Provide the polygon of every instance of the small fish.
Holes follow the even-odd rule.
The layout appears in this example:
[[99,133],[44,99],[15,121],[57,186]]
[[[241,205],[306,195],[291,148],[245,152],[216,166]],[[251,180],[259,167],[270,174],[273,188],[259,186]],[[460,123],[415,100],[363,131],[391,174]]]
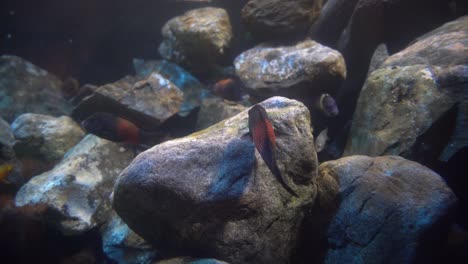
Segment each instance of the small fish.
[[82,126],[87,132],[108,140],[116,142],[120,142],[132,144],[140,144],[144,142],[151,142],[160,138],[160,134],[146,131],[143,130],[130,121],[112,114],[103,112],[96,112],[81,123]]
[[240,88],[240,83],[232,78],[226,78],[228,79],[223,79],[219,81],[214,84],[213,89],[214,94],[223,98],[224,99],[232,101],[240,101],[242,98],[242,96]]
[[339,113],[338,107],[336,102],[334,98],[328,94],[326,93],[320,96],[318,103],[318,108],[326,115],[330,117],[333,117],[338,115]]
[[15,167],[11,164],[2,164],[4,165],[0,165],[0,182],[5,183],[9,183],[6,179],[11,172],[14,168]]
[[315,140],[315,148],[317,153],[321,152],[325,147],[328,140],[328,128],[322,130],[319,134]]
[[288,186],[283,178],[281,173],[276,162],[276,140],[274,131],[271,123],[267,115],[266,110],[262,106],[257,104],[252,107],[248,112],[249,118],[249,129],[251,137],[257,150],[260,154],[265,163],[274,176],[275,176],[284,188],[294,196],[298,196],[290,186]]

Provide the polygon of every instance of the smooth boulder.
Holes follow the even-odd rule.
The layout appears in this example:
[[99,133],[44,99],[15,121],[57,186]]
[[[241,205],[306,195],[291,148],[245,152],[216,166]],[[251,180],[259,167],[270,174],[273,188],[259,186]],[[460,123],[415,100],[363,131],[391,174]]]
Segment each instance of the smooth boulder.
[[397,156],[387,156],[374,158],[365,156],[353,156],[323,163],[319,167],[319,178],[329,178],[334,179],[339,187],[339,205],[328,227],[327,235],[328,247],[323,263],[400,263],[427,263],[436,254],[444,242],[448,231],[451,214],[456,202],[456,197],[439,175],[424,166]]
[[226,50],[230,45],[233,35],[228,13],[222,8],[206,7],[188,11],[182,15],[173,18],[166,23],[162,29],[163,42],[159,45],[159,53],[165,59],[176,63],[193,72],[200,73],[208,73],[219,61],[226,52]]
[[249,135],[248,120],[248,112],[244,111],[211,127],[186,137],[165,142],[139,154],[119,176],[114,188],[113,205],[120,217],[137,233],[163,251],[176,255],[193,255],[210,257],[234,263],[260,263],[287,262],[294,249],[305,207],[313,203],[316,192],[316,187],[313,182],[318,164],[314,147],[309,112],[301,102],[280,97],[273,97],[261,103],[268,113],[276,134],[276,159],[284,180],[297,193],[297,197],[288,192],[272,174],[256,150]]
[[316,42],[311,40],[306,40],[291,46],[281,46],[270,44],[262,44],[244,52],[236,57],[234,62],[236,74],[240,79],[249,93],[257,97],[266,98],[277,95],[288,96],[296,96],[300,97],[313,95],[317,96],[323,93],[327,93],[334,94],[340,85],[346,77],[346,67],[345,62],[340,53],[330,48],[323,46]]

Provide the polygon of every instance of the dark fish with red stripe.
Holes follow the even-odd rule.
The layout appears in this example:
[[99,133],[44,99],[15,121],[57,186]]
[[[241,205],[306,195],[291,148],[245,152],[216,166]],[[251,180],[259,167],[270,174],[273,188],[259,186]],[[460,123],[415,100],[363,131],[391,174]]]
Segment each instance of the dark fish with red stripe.
[[223,98],[224,99],[232,101],[238,101],[242,100],[242,96],[240,86],[240,81],[236,80],[232,78],[228,78],[226,79],[220,80],[213,85],[213,90],[214,94]]
[[136,125],[130,121],[112,114],[103,112],[96,112],[81,123],[82,126],[87,132],[108,140],[116,142],[120,142],[132,144],[138,144],[150,142],[160,138],[160,134],[146,131],[141,129]]
[[252,107],[248,112],[249,118],[249,130],[253,141],[256,148],[259,153],[269,169],[272,173],[278,180],[284,188],[294,196],[298,196],[290,186],[288,186],[283,178],[276,161],[276,140],[274,131],[271,123],[267,115],[266,110],[262,106],[257,104]]

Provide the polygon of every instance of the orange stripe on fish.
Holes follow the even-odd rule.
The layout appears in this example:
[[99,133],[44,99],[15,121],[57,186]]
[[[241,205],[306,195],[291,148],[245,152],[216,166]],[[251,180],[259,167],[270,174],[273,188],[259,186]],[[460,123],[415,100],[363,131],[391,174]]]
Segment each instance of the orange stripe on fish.
[[255,146],[260,155],[269,169],[272,173],[286,190],[295,196],[298,196],[292,189],[290,186],[288,186],[283,178],[276,161],[276,139],[273,127],[267,115],[266,110],[262,106],[257,104],[252,107],[248,112],[249,118],[249,131]]

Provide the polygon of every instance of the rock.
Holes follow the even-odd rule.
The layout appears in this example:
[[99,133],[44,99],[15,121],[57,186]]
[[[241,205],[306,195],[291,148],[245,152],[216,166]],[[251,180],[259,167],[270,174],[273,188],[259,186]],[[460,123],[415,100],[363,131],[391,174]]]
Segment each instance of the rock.
[[60,88],[62,82],[56,77],[46,71],[19,57],[11,55],[1,55],[0,60],[0,116],[10,123],[18,116],[23,113],[34,113],[51,115],[56,116],[67,114],[70,112],[70,108],[62,97]]
[[50,216],[50,224],[56,227],[64,234],[81,234],[104,223],[111,211],[109,196],[117,176],[124,167],[129,164],[133,157],[133,151],[124,148],[119,144],[104,140],[92,135],[87,135],[84,139],[67,153],[61,161],[50,171],[34,177],[19,190],[15,198],[15,206],[31,205],[43,203],[47,205],[54,214]]
[[157,251],[142,238],[132,231],[122,220],[115,212],[112,212],[110,219],[102,230],[103,250],[106,255],[120,264],[147,264],[152,263],[152,261],[157,255]]
[[276,95],[298,96],[319,95],[326,92],[332,94],[336,91],[339,86],[346,76],[346,67],[343,58],[338,52],[311,40],[306,40],[294,46],[276,46],[265,44],[255,47],[239,55],[235,60],[236,73],[244,84],[247,91],[255,96],[262,97],[268,97]]
[[322,163],[319,168],[319,174],[334,178],[339,187],[339,195],[341,202],[328,228],[328,238],[329,248],[323,263],[414,263],[423,260],[430,260],[431,256],[436,254],[444,242],[444,235],[447,235],[449,212],[456,202],[455,196],[438,174],[419,164],[396,156],[390,156],[373,158],[364,156],[352,156],[329,162]]
[[19,116],[11,125],[14,136],[17,141],[14,147],[16,153],[18,157],[28,157],[43,160],[47,162],[56,162],[62,158],[65,152],[77,144],[86,135],[81,127],[68,116],[55,117],[46,115],[26,113]]
[[225,53],[225,51],[229,46],[233,36],[228,14],[225,10],[220,8],[207,7],[188,11],[182,15],[171,19],[162,28],[163,41],[159,47],[159,53],[163,58],[174,62],[194,72],[208,73]]
[[[449,7],[446,0],[430,0],[426,1],[416,0],[361,0],[356,3],[352,14],[337,43],[332,45],[342,54],[345,59],[348,71],[347,78],[337,95],[338,105],[344,110],[337,123],[344,124],[350,120],[355,109],[357,100],[362,87],[366,79],[372,55],[379,44],[385,43],[390,54],[394,53],[404,48],[418,37],[447,21],[449,16]],[[322,32],[328,32],[328,24],[324,22]],[[336,130],[343,130],[342,126]],[[344,3],[349,1],[340,1]]]
[[209,128],[186,137],[162,143],[140,154],[119,176],[114,188],[113,205],[120,217],[137,233],[163,251],[169,252],[173,255],[188,255],[207,256],[234,263],[283,263],[287,262],[295,245],[299,227],[303,217],[303,208],[313,203],[316,189],[312,181],[316,174],[317,163],[311,131],[309,112],[304,105],[296,101],[278,97],[274,97],[261,103],[267,111],[276,132],[277,154],[277,162],[285,180],[297,193],[299,197],[293,197],[272,174],[255,149],[252,141],[248,136],[248,112],[244,111]]
[[179,258],[174,258],[155,262],[154,264],[229,264],[229,263],[222,261],[214,259],[205,259],[186,257],[177,257]]
[[416,66],[394,67],[385,68],[372,72],[360,94],[344,154],[345,156],[358,154],[371,156],[390,155],[403,155],[413,157],[415,144],[419,137],[425,133],[431,125],[457,104],[458,90],[439,86],[437,75],[440,68],[421,65]]
[[242,18],[248,30],[252,32],[254,37],[266,39],[270,39],[289,36],[298,34],[305,35],[310,26],[319,15],[322,7],[322,0],[298,0],[292,1],[270,0],[249,0],[242,10]]
[[450,66],[467,64],[468,60],[468,55],[466,51],[468,44],[468,15],[467,15],[454,21],[447,23],[420,37],[411,45],[399,52],[391,56],[384,61],[381,67],[400,66],[406,66],[419,64],[423,64],[439,66]]
[[178,115],[185,117],[190,114],[193,109],[198,108],[201,104],[202,100],[210,96],[210,93],[206,86],[188,72],[176,64],[165,60],[147,61],[139,59],[134,59],[133,61],[136,75],[140,77],[146,77],[154,71],[157,72],[174,84],[183,92],[183,102],[178,113]]
[[245,110],[247,108],[240,104],[226,101],[222,99],[218,98],[210,98],[203,101],[197,118],[196,130],[202,130],[223,120],[233,116]]
[[344,155],[360,154],[373,156],[380,155],[402,155],[413,160],[428,162],[438,158],[446,161],[458,150],[464,146],[468,146],[468,123],[467,119],[468,113],[468,68],[466,64],[468,58],[462,50],[468,45],[468,15],[455,21],[447,24],[422,37],[416,42],[404,50],[391,56],[384,61],[378,70],[373,72],[368,78],[361,92],[354,115],[354,120],[348,140]]
[[[72,114],[75,119],[82,120],[96,112],[110,112],[132,121],[140,127],[150,130],[157,128],[162,123],[180,111],[183,99],[183,93],[171,82],[158,73],[154,72],[144,78],[134,77],[128,76],[114,83],[103,85],[95,89],[93,94],[84,98],[74,109]],[[94,89],[91,85],[89,88]]]

